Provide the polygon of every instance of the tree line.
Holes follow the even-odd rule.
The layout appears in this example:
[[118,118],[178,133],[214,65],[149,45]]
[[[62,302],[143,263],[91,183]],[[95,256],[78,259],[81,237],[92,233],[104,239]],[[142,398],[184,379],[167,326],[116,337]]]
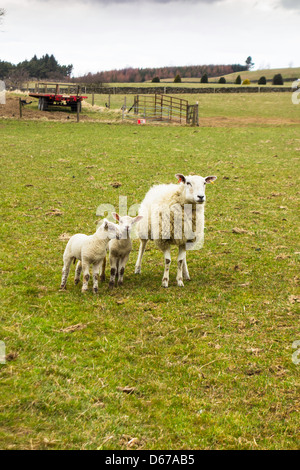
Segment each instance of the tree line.
[[73,69],[73,65],[60,65],[53,55],[46,54],[39,58],[35,55],[34,55],[31,60],[25,60],[15,65],[10,62],[0,60],[0,79],[4,80],[7,82],[11,82],[11,84],[16,85],[30,79],[43,80],[43,79],[56,80],[60,80],[70,78]]
[[105,71],[96,73],[89,73],[75,79],[75,81],[88,84],[115,83],[138,83],[151,80],[155,77],[159,77],[159,79],[171,79],[173,80],[176,75],[187,78],[201,78],[205,73],[210,77],[216,77],[221,75],[225,75],[230,73],[248,70],[248,66],[239,64],[219,65],[209,64],[211,65],[183,66],[166,67],[156,68],[126,68],[118,70]]

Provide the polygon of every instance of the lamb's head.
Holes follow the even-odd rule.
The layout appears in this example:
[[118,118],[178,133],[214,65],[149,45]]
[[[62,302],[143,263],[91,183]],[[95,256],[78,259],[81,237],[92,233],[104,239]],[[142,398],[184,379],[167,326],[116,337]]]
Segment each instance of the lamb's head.
[[142,219],[144,217],[140,216],[133,217],[127,216],[122,216],[122,217],[118,214],[114,212],[112,214],[113,218],[119,222],[119,227],[122,239],[126,239],[130,237],[130,233],[133,225]]
[[195,175],[185,176],[182,174],[175,174],[176,177],[180,183],[184,184],[185,197],[186,203],[193,203],[202,204],[206,201],[205,191],[205,187],[207,183],[211,183],[218,178],[215,176],[208,176],[204,178],[200,176]]
[[106,219],[104,219],[101,224],[97,230],[97,233],[100,238],[105,239],[115,239],[115,238],[119,240],[121,238],[122,234],[118,225],[111,222]]

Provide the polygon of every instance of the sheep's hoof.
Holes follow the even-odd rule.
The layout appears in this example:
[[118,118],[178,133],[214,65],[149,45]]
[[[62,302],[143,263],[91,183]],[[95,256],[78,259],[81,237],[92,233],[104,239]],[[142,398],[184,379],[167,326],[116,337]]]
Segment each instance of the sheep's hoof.
[[66,290],[66,285],[61,285],[59,290],[62,291]]
[[141,272],[141,268],[142,267],[138,266],[136,267],[135,268],[135,274],[140,274]]
[[88,292],[88,288],[82,288],[82,293],[84,293]]
[[75,286],[76,285],[80,282],[80,279],[75,279],[74,282]]
[[178,280],[177,283],[178,286],[180,287],[184,287],[184,284],[182,280]]
[[98,294],[98,288],[93,288],[93,292],[94,294]]
[[119,280],[118,282],[118,286],[122,286],[123,285],[123,281]]
[[114,282],[110,281],[109,284],[109,289],[113,289],[114,287]]
[[162,287],[167,288],[168,288],[168,280],[164,278],[162,281]]

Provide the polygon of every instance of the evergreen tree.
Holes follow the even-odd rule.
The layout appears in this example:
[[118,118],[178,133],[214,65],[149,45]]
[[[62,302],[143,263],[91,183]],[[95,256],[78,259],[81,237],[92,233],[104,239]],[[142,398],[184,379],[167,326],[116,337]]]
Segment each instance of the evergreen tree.
[[245,62],[246,64],[247,71],[248,69],[249,71],[252,67],[253,69],[254,63],[252,61],[252,57],[250,56],[248,56]]
[[283,79],[281,74],[275,74],[273,78],[273,85],[282,85],[284,84]]
[[266,82],[266,78],[267,77],[263,76],[261,77],[260,77],[258,81],[258,85],[266,85],[267,81]]

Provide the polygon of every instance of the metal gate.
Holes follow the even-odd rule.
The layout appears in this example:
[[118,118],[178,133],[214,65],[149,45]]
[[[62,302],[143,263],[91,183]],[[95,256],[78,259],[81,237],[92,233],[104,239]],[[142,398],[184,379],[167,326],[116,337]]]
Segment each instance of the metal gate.
[[168,95],[158,94],[153,95],[138,95],[134,96],[134,102],[133,104],[126,114],[126,117],[135,119],[140,118],[150,121],[156,121],[173,122],[181,124],[190,124],[194,126],[198,126],[198,104],[194,105],[189,105],[187,100],[182,99]]

